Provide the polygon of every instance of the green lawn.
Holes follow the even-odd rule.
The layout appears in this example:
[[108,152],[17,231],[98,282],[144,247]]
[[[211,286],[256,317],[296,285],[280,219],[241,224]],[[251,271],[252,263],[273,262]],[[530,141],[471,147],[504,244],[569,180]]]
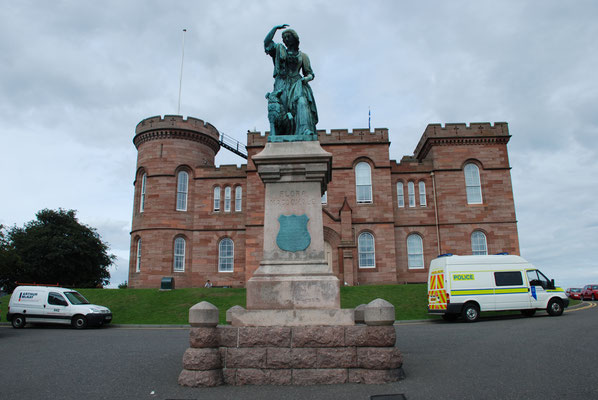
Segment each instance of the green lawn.
[[[113,313],[113,324],[188,324],[188,309],[198,302],[207,301],[218,307],[220,311],[220,323],[225,323],[226,310],[235,305],[246,306],[246,289],[218,288],[195,288],[191,289],[178,289],[171,291],[160,291],[156,289],[78,289],[91,303],[107,306]],[[398,320],[436,319],[440,317],[427,314],[427,284],[408,284],[406,285],[384,285],[345,287],[341,287],[341,308],[353,308],[361,304],[366,304],[377,298],[382,298],[395,305],[395,316]],[[5,323],[9,296],[0,298],[1,306],[1,321]],[[482,313],[483,316],[497,315],[497,313]],[[573,300],[570,305],[580,302]]]

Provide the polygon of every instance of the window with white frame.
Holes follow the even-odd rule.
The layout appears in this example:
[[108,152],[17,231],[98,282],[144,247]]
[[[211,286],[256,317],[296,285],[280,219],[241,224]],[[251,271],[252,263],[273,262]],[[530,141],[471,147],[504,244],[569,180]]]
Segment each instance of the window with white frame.
[[374,236],[368,232],[364,232],[359,235],[358,242],[359,268],[375,268],[375,245]]
[[480,176],[479,169],[477,165],[472,163],[467,163],[464,168],[464,172],[466,185],[467,201],[468,204],[482,204],[482,196]]
[[398,207],[402,208],[405,206],[404,193],[404,186],[402,182],[397,182],[396,186],[397,188],[397,201]]
[[487,244],[486,235],[481,231],[474,231],[471,236],[471,240],[472,252],[473,255],[487,255],[488,253],[487,248]]
[[185,171],[180,171],[178,174],[177,190],[177,194],[176,211],[186,211],[187,209],[188,182],[188,173]]
[[230,186],[226,186],[224,192],[224,211],[226,212],[230,212],[231,210],[231,188]]
[[420,235],[416,234],[410,234],[407,238],[408,267],[410,269],[424,269],[423,245],[423,241]]
[[219,211],[220,209],[220,194],[221,190],[220,187],[216,186],[218,187],[214,187],[214,196],[213,194],[214,200],[214,211]]
[[426,193],[425,181],[420,181],[419,184],[419,195],[420,205],[421,207],[425,207],[427,206]]
[[408,195],[409,207],[415,207],[416,203],[415,198],[415,191],[414,182],[410,181],[409,183],[408,181]]
[[235,211],[238,212],[242,211],[242,188],[241,186],[237,186],[235,189]]
[[356,165],[355,169],[356,187],[356,193],[357,203],[372,203],[372,195],[371,172],[371,168],[369,164],[365,162],[361,162]]
[[174,272],[184,272],[185,268],[185,239],[181,237],[177,237],[174,242],[174,264],[173,268]]
[[140,206],[140,212],[144,212],[145,203],[146,185],[147,174],[145,172],[142,176],[141,183]]
[[219,246],[219,251],[218,272],[233,272],[234,260],[234,245],[233,241],[229,238],[225,238],[220,241]]
[[141,248],[142,242],[140,237],[137,241],[136,261],[136,272],[140,272],[141,262]]
[[325,191],[323,195],[321,197],[321,204],[326,205],[327,203],[327,191]]

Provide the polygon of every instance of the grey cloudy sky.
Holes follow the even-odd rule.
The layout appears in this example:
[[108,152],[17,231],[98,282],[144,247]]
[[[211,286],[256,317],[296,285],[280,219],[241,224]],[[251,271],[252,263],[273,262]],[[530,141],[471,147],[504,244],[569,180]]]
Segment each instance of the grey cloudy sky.
[[[272,86],[272,60],[263,53],[263,38],[272,26],[287,23],[300,34],[302,50],[309,54],[317,78],[312,83],[320,118],[318,129],[367,128],[369,106],[372,112],[372,127],[389,127],[391,160],[411,154],[428,123],[508,121],[512,136],[509,149],[521,254],[566,287],[598,282],[598,177],[598,76],[598,1],[521,1],[238,1],[0,1],[0,121],[2,186],[0,225],[22,225],[43,208],[77,209],[80,221],[96,228],[119,260],[111,271],[113,287],[127,279],[136,151],[132,143],[136,123],[152,115],[176,114],[181,60],[182,28],[186,28],[181,114],[201,118],[244,143],[247,130],[268,130],[265,94]],[[221,149],[217,164],[242,164],[244,160]]]

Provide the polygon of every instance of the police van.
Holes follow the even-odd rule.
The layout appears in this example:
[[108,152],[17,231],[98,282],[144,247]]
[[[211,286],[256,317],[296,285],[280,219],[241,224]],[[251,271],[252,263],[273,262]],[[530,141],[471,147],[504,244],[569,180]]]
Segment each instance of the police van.
[[11,321],[13,328],[22,328],[28,323],[56,323],[70,325],[76,328],[81,329],[91,325],[99,326],[110,323],[112,319],[112,313],[107,307],[91,304],[81,294],[74,290],[65,288],[48,286],[18,286],[14,291],[10,299],[7,316],[7,320]]
[[550,280],[530,263],[520,256],[510,255],[461,256],[446,254],[431,261],[428,280],[428,313],[439,314],[446,320],[454,320],[461,315],[465,321],[472,322],[477,320],[481,311],[493,311],[520,310],[525,316],[533,316],[537,310],[546,310],[551,316],[559,316],[569,304],[569,300],[562,288],[555,286],[554,280]]

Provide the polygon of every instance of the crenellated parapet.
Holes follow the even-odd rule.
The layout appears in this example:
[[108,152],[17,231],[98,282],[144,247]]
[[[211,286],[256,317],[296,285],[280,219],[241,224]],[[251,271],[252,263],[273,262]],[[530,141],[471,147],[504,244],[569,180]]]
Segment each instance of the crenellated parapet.
[[471,123],[468,125],[464,123],[448,123],[443,126],[440,124],[429,124],[426,128],[414,152],[414,156],[420,161],[425,158],[432,146],[454,145],[490,144],[494,143],[507,144],[510,138],[507,122],[495,122],[494,124],[483,122],[485,123]]
[[178,139],[189,140],[199,142],[209,147],[216,153],[220,150],[219,139],[219,132],[214,126],[200,119],[189,117],[185,120],[182,116],[176,115],[165,115],[164,117],[156,116],[144,119],[137,126],[135,131],[136,135],[133,139],[134,144],[138,149],[140,144],[151,140],[168,139]]
[[[318,130],[318,140],[322,145],[327,144],[350,143],[389,143],[387,128],[375,128],[373,132],[366,128],[364,129],[354,129],[351,131],[347,129],[331,129],[330,131],[322,130]],[[260,147],[265,146],[269,132],[262,133],[260,132],[247,132],[247,146]]]

